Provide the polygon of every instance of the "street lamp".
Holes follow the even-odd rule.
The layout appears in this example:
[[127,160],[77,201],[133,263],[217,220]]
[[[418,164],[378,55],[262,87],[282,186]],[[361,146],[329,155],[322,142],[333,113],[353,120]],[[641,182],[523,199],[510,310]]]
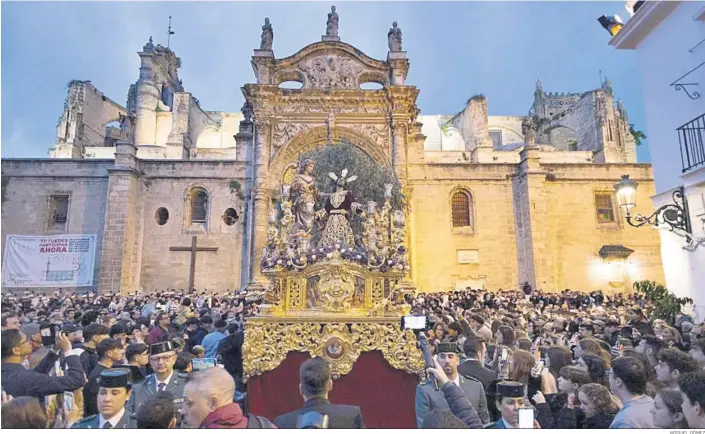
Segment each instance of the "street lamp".
[[625,210],[625,217],[628,223],[634,227],[640,227],[646,224],[650,224],[655,227],[665,226],[671,231],[677,229],[685,233],[686,240],[690,243],[692,235],[688,213],[688,207],[683,186],[674,190],[672,194],[673,202],[662,206],[648,216],[644,216],[640,214],[631,215],[631,210],[636,204],[636,191],[638,184],[637,182],[629,179],[629,175],[622,175],[621,181],[614,185],[616,192],[619,205]]
[[611,36],[617,35],[622,28],[623,28],[624,24],[621,18],[617,15],[608,17],[602,14],[598,19],[603,28],[609,32]]

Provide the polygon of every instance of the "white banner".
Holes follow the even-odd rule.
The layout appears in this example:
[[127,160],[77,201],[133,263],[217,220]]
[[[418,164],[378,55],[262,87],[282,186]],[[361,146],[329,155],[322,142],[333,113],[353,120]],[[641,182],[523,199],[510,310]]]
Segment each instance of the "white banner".
[[96,234],[84,235],[30,236],[8,235],[5,246],[2,275],[3,287],[72,287],[91,286],[93,282],[96,244]]

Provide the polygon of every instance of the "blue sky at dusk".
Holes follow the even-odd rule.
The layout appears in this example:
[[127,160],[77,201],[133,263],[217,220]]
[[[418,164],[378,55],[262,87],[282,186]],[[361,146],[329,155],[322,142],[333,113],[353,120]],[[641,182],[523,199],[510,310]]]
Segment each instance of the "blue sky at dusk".
[[[139,52],[151,34],[156,42],[165,45],[169,14],[174,18],[171,47],[183,61],[179,73],[187,90],[197,97],[205,110],[238,112],[243,102],[240,86],[255,80],[250,63],[253,48],[259,48],[261,29],[265,16],[270,18],[274,29],[274,53],[277,58],[288,57],[323,35],[330,2],[238,2],[232,3],[150,2],[2,2],[2,157],[45,157],[55,140],[57,120],[61,114],[68,82],[73,79],[89,80],[106,95],[124,106],[129,86],[139,78]],[[599,70],[610,79],[636,127],[644,130],[644,117],[635,52],[617,50],[607,44],[611,36],[596,21],[601,14],[627,16],[623,2],[570,2],[335,2],[340,19],[339,37],[371,56],[384,61],[387,53],[387,31],[396,19],[403,32],[403,44],[411,63],[407,83],[420,88],[418,104],[424,114],[454,114],[463,108],[468,97],[481,92],[488,98],[489,115],[525,115],[531,106],[536,78],[540,78],[546,92],[582,92],[599,87]],[[638,148],[639,162],[649,161],[647,145]]]

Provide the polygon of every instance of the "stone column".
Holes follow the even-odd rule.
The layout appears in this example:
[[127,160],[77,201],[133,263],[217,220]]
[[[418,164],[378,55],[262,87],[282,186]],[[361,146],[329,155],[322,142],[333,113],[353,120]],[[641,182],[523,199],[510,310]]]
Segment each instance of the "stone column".
[[534,289],[554,290],[553,266],[553,254],[550,250],[545,226],[551,223],[546,220],[548,203],[546,197],[544,186],[546,175],[546,171],[541,168],[539,157],[539,148],[532,146],[526,146],[520,153],[521,162],[513,179],[513,190],[517,244],[519,287],[527,280]]
[[267,286],[267,282],[260,272],[260,267],[262,252],[266,242],[266,235],[268,220],[268,214],[270,198],[269,193],[266,187],[268,178],[269,149],[271,124],[267,121],[255,120],[254,143],[252,193],[251,233],[250,269],[250,277],[247,289],[261,289]]
[[406,51],[388,52],[387,62],[390,66],[390,83],[395,86],[403,86],[408,72],[409,64]]
[[407,125],[403,120],[397,119],[393,119],[391,123],[392,139],[392,163],[396,174],[402,186],[405,187],[407,182],[406,134],[407,130]]
[[267,216],[269,209],[270,196],[265,189],[258,189],[254,194],[253,202],[252,243],[251,241],[252,250],[250,256],[250,280],[248,284],[248,289],[262,289],[266,287],[267,281],[265,277],[261,275],[260,267],[263,250],[266,244]]
[[235,140],[236,144],[236,160],[241,161],[247,161],[247,150],[248,146],[250,146],[253,136],[252,132],[253,128],[252,122],[240,121],[240,127],[239,132],[233,136]]
[[140,174],[136,154],[137,150],[133,143],[126,142],[116,142],[115,167],[108,170],[109,174],[108,193],[105,216],[104,232],[102,245],[99,289],[100,293],[113,292],[119,292],[123,293],[134,289],[136,278],[133,274],[133,259],[136,255],[135,248],[135,229],[137,216],[138,183]]

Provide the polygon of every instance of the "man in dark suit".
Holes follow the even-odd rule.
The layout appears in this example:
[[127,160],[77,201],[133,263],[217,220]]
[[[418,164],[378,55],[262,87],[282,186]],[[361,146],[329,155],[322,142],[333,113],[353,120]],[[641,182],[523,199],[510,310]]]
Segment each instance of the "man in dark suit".
[[304,416],[308,413],[317,413],[328,416],[328,428],[365,428],[363,418],[359,407],[355,406],[333,404],[328,401],[328,395],[332,389],[333,385],[330,366],[326,360],[318,357],[305,361],[300,368],[300,381],[299,390],[305,402],[303,408],[280,416],[273,421],[278,428],[290,429],[297,428],[297,422],[300,416]]
[[458,371],[462,376],[474,378],[481,382],[486,391],[492,381],[497,380],[497,374],[495,371],[485,368],[482,363],[486,354],[486,345],[484,339],[477,337],[468,337],[465,341],[463,347],[464,352],[467,358],[458,368]]

